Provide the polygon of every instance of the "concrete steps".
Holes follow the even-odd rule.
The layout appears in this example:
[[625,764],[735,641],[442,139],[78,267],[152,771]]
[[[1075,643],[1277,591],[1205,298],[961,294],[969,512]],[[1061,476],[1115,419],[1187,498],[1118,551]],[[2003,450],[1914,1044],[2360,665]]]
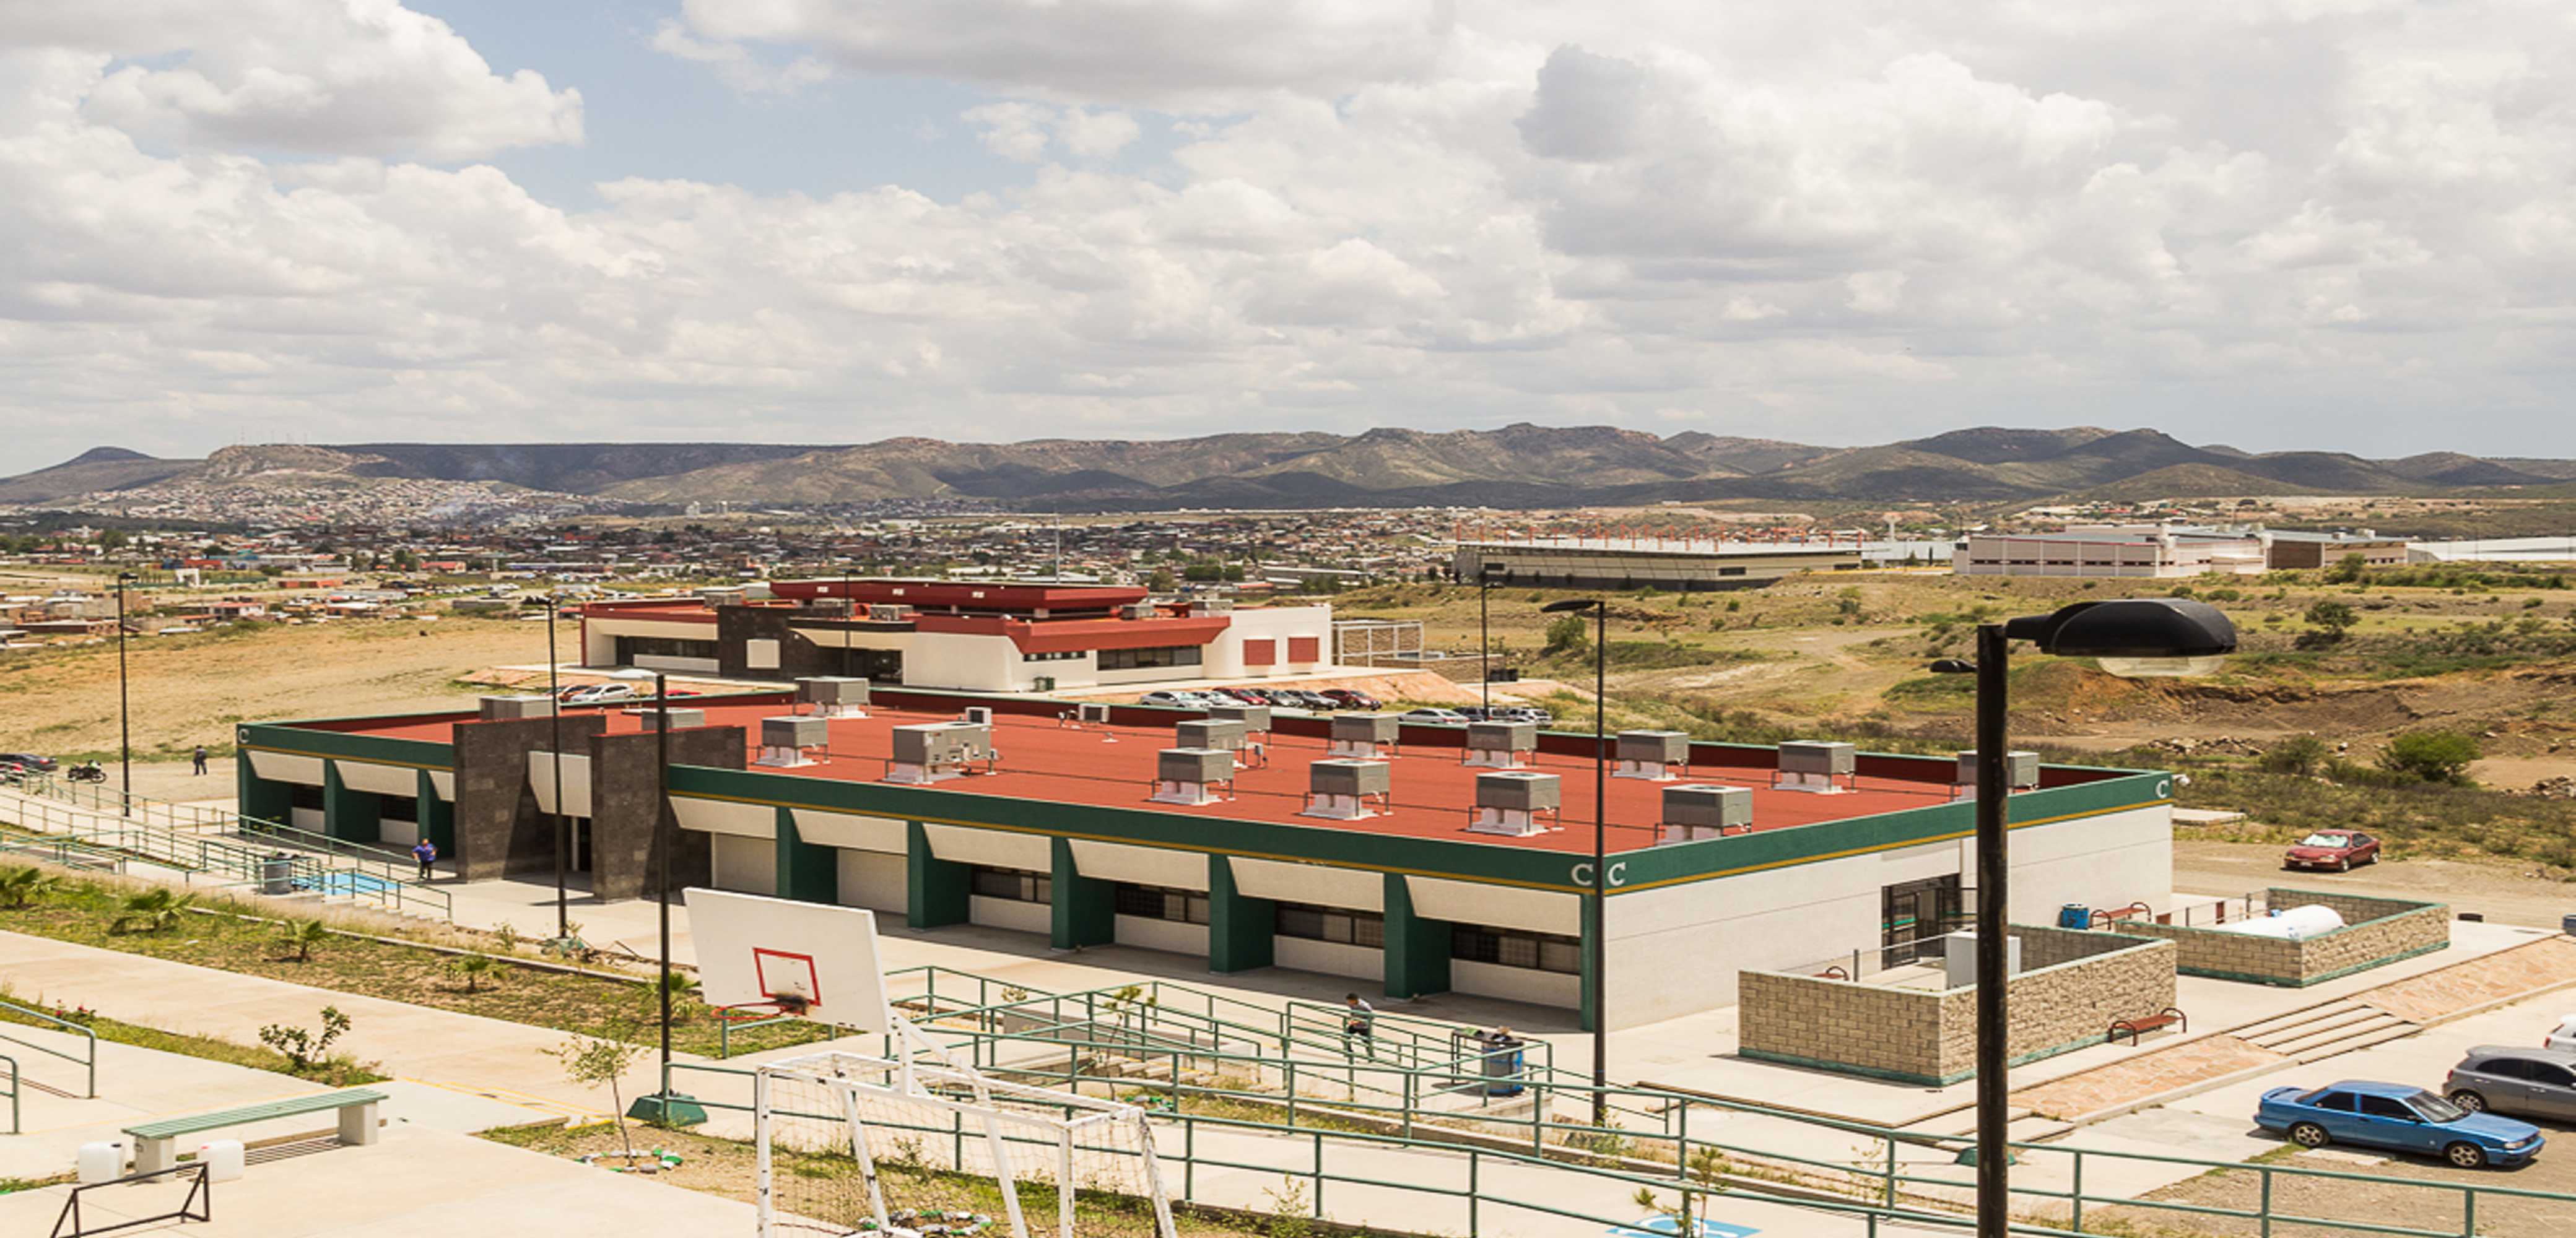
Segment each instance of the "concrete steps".
[[2236,1029],[2234,1036],[2258,1047],[2301,1062],[2317,1060],[2407,1036],[2421,1029],[2418,1025],[2361,1002],[2338,1000],[2286,1013]]

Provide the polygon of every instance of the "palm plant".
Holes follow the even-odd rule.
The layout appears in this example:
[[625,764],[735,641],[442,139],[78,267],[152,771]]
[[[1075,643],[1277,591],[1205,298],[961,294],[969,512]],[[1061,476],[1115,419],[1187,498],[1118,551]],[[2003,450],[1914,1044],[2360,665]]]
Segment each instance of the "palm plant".
[[110,934],[121,934],[132,931],[158,934],[173,928],[196,901],[196,894],[181,895],[168,888],[156,888],[125,898],[122,913],[111,923]]
[[279,923],[278,928],[284,943],[294,950],[293,961],[303,963],[309,961],[311,948],[328,940],[332,932],[320,919],[290,919]]
[[487,976],[493,977],[496,982],[500,969],[500,962],[491,956],[480,954],[466,954],[455,957],[448,964],[448,970],[465,981],[465,991],[470,994],[476,992],[480,981]]
[[62,877],[32,866],[20,866],[0,870],[0,898],[5,898],[10,909],[22,909],[62,888]]

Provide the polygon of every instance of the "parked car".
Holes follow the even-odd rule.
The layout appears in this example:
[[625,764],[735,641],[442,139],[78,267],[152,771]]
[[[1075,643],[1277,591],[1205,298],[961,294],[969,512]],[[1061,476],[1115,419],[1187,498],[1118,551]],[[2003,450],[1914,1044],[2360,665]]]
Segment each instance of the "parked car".
[[2533,1049],[2504,1046],[2481,1046],[2473,1049],[2449,1072],[2443,1091],[2455,1105],[2471,1112],[2493,1112],[2565,1122],[2576,1119],[2576,1052],[2550,1048]]
[[2309,1149],[2339,1143],[2440,1156],[2460,1168],[2525,1164],[2540,1152],[2545,1142],[2538,1128],[2519,1120],[2470,1111],[2432,1092],[2410,1085],[2363,1081],[2345,1081],[2314,1089],[2286,1087],[2269,1090],[2259,1100],[2255,1122],[2262,1129],[2283,1133],[2291,1141]]
[[1542,708],[1527,706],[1494,707],[1490,716],[1496,721],[1524,722],[1541,725],[1551,724],[1555,720],[1551,712]]
[[1434,707],[1420,707],[1405,712],[1400,716],[1405,722],[1457,725],[1463,725],[1471,720],[1457,710]]
[[1146,693],[1140,698],[1140,704],[1151,706],[1182,708],[1205,708],[1204,703],[1195,699],[1195,695],[1169,691],[1158,690]]
[[1492,710],[1480,705],[1458,706],[1455,712],[1468,722],[1485,721],[1502,711],[1498,709]]
[[1224,694],[1243,704],[1254,705],[1270,705],[1274,703],[1272,694],[1262,689],[1243,687],[1230,687],[1219,690]]
[[12,767],[32,773],[49,774],[57,772],[58,764],[54,759],[33,753],[0,753],[0,767]]
[[2544,1040],[2544,1046],[2551,1049],[2576,1050],[2576,1014],[2570,1014],[2562,1017],[2557,1025]]
[[1323,689],[1323,695],[1331,699],[1341,708],[1372,711],[1382,708],[1381,701],[1367,693],[1345,688]]
[[562,698],[562,703],[572,705],[596,704],[623,701],[635,698],[638,694],[633,686],[623,683],[606,683],[586,685],[568,690]]
[[2284,861],[2285,867],[2345,871],[2357,865],[2376,862],[2381,844],[2374,836],[2352,830],[2320,830],[2310,834],[2288,849]]

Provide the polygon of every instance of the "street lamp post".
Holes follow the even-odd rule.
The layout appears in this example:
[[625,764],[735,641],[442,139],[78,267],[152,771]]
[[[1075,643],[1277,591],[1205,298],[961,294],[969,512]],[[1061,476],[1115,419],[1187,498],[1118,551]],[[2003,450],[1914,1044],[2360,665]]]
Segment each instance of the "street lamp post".
[[1972,673],[1977,676],[1976,751],[1976,1138],[1978,1238],[2007,1238],[2010,1231],[2007,1050],[2008,864],[2007,701],[2009,643],[2021,639],[2054,656],[2097,658],[2105,671],[2122,677],[2208,674],[2237,645],[2234,627],[2218,609],[2196,600],[2148,598],[2079,603],[2048,614],[1979,625],[1974,663],[1945,658],[1930,668],[1939,673]]
[[121,572],[115,577],[115,585],[119,690],[121,793],[122,815],[132,816],[130,718],[127,661],[127,618],[126,595],[127,586],[139,578],[133,573]]
[[1595,619],[1595,775],[1593,856],[1590,868],[1590,917],[1586,945],[1592,989],[1592,1082],[1594,1089],[1593,1119],[1595,1126],[1606,1123],[1606,764],[1606,604],[1598,598],[1564,600],[1543,605],[1541,613],[1575,613],[1589,610]]
[[1480,654],[1479,663],[1482,692],[1482,705],[1490,721],[1493,644],[1490,637],[1490,592],[1495,582],[1507,574],[1509,569],[1504,565],[1480,560],[1478,576],[1480,604]]
[[665,822],[671,812],[668,781],[670,720],[666,677],[663,672],[630,668],[611,677],[629,680],[651,679],[654,688],[657,736],[655,813],[652,838],[658,918],[659,1059],[660,1063],[657,1114],[667,1120],[671,1101],[670,1074],[672,1059],[672,933],[670,903],[670,875],[672,843]]
[[550,740],[555,800],[553,839],[554,874],[558,924],[556,938],[559,943],[567,943],[571,936],[568,917],[569,820],[564,810],[565,800],[562,759],[563,748],[561,726],[562,691],[560,683],[557,644],[560,596],[550,593],[544,599],[547,621]]

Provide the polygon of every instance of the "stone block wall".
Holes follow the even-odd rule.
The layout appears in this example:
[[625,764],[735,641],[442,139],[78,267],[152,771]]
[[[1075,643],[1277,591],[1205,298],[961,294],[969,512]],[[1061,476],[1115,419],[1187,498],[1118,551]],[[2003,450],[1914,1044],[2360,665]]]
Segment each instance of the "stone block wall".
[[2313,904],[2330,907],[2347,921],[2343,929],[2297,941],[2247,934],[2214,927],[2189,927],[2134,921],[2121,923],[2120,933],[2173,940],[2179,951],[2178,968],[2183,974],[2286,987],[2302,987],[2448,946],[2449,909],[2444,905],[2276,887],[2263,892],[2264,905],[2275,910]]
[[[1946,990],[1911,989],[1780,973],[1747,971],[1740,974],[1739,1052],[1748,1057],[1920,1084],[1943,1085],[1974,1076],[1975,987]],[[2165,941],[2034,927],[2017,927],[2025,968],[2008,985],[2011,1019],[2006,1048],[2015,1062],[2034,1060],[2102,1041],[2112,1020],[2147,1015],[2176,1004],[2175,946]]]

